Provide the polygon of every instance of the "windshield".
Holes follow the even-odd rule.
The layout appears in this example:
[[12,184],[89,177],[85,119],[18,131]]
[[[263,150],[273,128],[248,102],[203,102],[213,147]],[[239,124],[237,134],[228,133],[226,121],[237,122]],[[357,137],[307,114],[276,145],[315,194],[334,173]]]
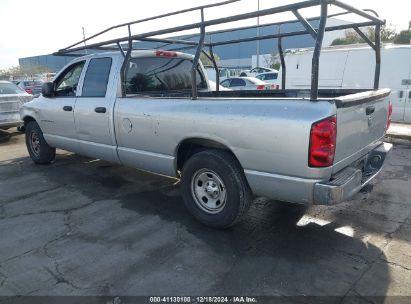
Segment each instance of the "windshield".
[[255,77],[261,80],[276,80],[278,77],[278,73],[268,73],[264,74],[261,74]]
[[25,93],[24,91],[17,86],[11,83],[0,83],[0,95],[13,94],[18,94]]

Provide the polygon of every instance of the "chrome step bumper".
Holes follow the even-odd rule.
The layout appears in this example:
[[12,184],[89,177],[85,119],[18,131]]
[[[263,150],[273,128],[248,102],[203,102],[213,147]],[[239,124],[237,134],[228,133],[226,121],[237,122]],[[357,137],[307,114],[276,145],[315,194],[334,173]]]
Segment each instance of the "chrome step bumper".
[[314,203],[318,205],[334,205],[345,201],[349,199],[357,193],[368,184],[380,173],[387,157],[389,157],[393,149],[393,145],[388,143],[384,143],[372,151],[365,157],[364,165],[362,168],[354,167],[348,167],[338,173],[332,177],[331,181],[324,183],[323,182],[315,184],[314,191]]

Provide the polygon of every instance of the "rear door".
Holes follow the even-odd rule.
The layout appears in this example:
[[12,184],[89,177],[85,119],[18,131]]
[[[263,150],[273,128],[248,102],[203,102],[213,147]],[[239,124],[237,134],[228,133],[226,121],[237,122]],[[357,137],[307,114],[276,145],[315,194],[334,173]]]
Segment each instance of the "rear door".
[[336,153],[334,163],[334,174],[364,156],[381,143],[386,131],[388,117],[389,99],[390,90],[384,89],[377,91],[370,91],[358,94],[345,96],[336,101],[337,111],[337,140]]
[[113,86],[115,74],[113,71],[112,57],[103,57],[90,59],[87,66],[82,88],[81,93],[76,102],[74,110],[75,126],[78,140],[80,146],[81,154],[110,161],[116,161],[115,140],[112,130],[112,123],[111,118],[115,100],[115,89],[110,89],[109,84]]

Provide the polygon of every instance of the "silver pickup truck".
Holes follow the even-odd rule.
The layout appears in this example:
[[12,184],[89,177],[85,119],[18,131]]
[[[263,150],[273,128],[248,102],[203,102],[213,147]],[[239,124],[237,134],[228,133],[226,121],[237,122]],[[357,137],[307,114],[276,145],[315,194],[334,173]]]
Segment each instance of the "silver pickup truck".
[[[181,190],[187,209],[201,222],[214,227],[227,227],[233,224],[245,213],[254,195],[293,203],[330,205],[345,201],[367,184],[378,174],[392,146],[382,141],[389,124],[390,107],[389,90],[378,90],[330,98],[320,98],[315,103],[306,98],[212,97],[213,92],[208,92],[208,82],[201,63],[197,69],[199,96],[197,100],[182,97],[185,90],[190,89],[190,69],[193,58],[188,54],[154,51],[133,51],[127,64],[126,85],[126,98],[121,95],[120,72],[125,57],[118,52],[96,54],[75,59],[58,74],[53,82],[45,85],[42,96],[24,105],[20,112],[25,124],[28,153],[35,163],[48,164],[54,160],[56,147],[83,155],[133,167],[168,176],[181,178]],[[161,91],[175,91],[176,97],[161,97]],[[221,92],[235,97],[236,92]]]

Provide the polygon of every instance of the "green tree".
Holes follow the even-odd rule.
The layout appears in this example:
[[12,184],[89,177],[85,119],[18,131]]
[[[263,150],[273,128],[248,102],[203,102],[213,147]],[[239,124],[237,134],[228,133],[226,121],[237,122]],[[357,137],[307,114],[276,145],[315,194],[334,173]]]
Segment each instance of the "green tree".
[[343,38],[338,38],[333,41],[331,45],[332,46],[342,45],[346,45],[355,44],[363,42],[362,38],[354,31],[352,30],[346,30]]
[[[331,45],[333,46],[340,45],[347,45],[351,44],[364,43],[364,40],[353,30],[346,30],[343,38],[339,38],[334,40]],[[381,28],[381,42],[394,42],[397,36],[395,28],[391,25],[386,25]],[[371,41],[375,41],[375,27],[367,27],[363,32]]]
[[400,31],[400,32],[396,37],[394,41],[394,43],[399,44],[411,44],[411,21],[410,21],[408,26],[408,30],[406,30]]
[[4,69],[0,70],[0,79],[4,79],[8,80],[11,77],[30,77],[35,74],[49,73],[52,70],[44,66],[39,66],[41,65],[37,66],[26,67],[18,66],[14,66],[7,69]]
[[279,70],[281,66],[281,65],[278,53],[274,51],[269,55],[268,56],[264,56],[264,66],[277,70]]
[[[201,53],[200,59],[204,66],[213,66],[213,64],[211,60],[203,53]],[[217,54],[213,53],[216,61],[218,67],[220,64],[220,58]],[[211,58],[210,53],[210,52],[206,51],[206,52]]]
[[405,31],[401,31],[396,37],[394,41],[395,44],[410,44],[411,42],[411,30],[403,30]]

